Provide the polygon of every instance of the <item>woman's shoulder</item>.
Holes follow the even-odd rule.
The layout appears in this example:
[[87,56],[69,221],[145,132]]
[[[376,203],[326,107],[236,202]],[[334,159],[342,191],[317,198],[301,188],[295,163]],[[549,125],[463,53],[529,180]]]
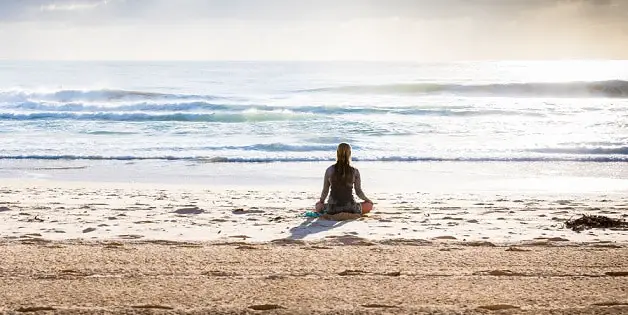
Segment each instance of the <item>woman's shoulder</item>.
[[[335,171],[335,165],[337,164],[333,164],[331,165],[326,169],[326,173],[329,172],[331,173]],[[359,172],[358,168],[354,167],[355,166],[350,166],[353,171],[357,173],[358,172]]]
[[326,174],[330,174],[334,172],[335,166],[335,164],[333,164],[326,169]]

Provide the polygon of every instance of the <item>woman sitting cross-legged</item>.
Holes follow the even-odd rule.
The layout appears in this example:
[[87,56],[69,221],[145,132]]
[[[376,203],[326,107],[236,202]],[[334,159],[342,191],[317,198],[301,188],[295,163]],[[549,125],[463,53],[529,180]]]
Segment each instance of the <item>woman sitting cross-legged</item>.
[[[323,188],[320,199],[316,205],[316,211],[320,213],[324,212],[331,215],[343,212],[351,213],[364,214],[369,212],[373,209],[373,204],[370,199],[366,197],[361,187],[361,180],[359,170],[350,165],[351,157],[351,146],[346,143],[340,143],[337,149],[337,162],[326,169],[324,180]],[[353,196],[353,191],[354,187],[356,195],[365,202],[360,203],[356,203]],[[329,193],[329,199],[327,204],[324,203]]]

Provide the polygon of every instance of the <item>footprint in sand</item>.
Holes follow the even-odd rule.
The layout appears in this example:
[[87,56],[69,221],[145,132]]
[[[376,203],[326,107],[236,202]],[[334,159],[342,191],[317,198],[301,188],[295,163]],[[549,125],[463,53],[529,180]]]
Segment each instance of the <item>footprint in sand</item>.
[[30,312],[49,311],[55,311],[56,309],[52,307],[44,306],[35,306],[31,307],[22,307],[15,310],[18,312],[24,312],[22,313]]
[[137,239],[145,237],[143,235],[129,234],[121,234],[123,235],[118,235],[119,238],[124,239]]
[[283,309],[284,307],[274,304],[262,304],[260,305],[255,305],[249,306],[250,309],[257,310],[268,310]]
[[365,304],[361,306],[367,308],[398,308],[398,306],[389,305],[379,304]]
[[242,208],[237,208],[239,209],[235,209],[231,212],[234,214],[260,214],[265,213],[265,211],[252,208],[248,210],[246,210]]
[[489,305],[479,306],[478,309],[493,310],[493,311],[500,310],[517,309],[521,308],[520,307],[512,305],[504,304],[497,304],[493,305]]
[[315,245],[311,246],[309,248],[305,248],[306,250],[310,249],[311,250],[324,250],[333,249],[330,247],[324,246],[320,246]]
[[367,274],[367,272],[360,270],[346,270],[339,273],[337,274],[340,276],[351,276]]
[[509,270],[491,270],[489,271],[484,271],[474,272],[473,275],[478,275],[497,276],[525,276],[525,274],[521,273],[514,272]]
[[504,251],[520,252],[528,252],[532,250],[518,248],[516,247],[510,247]]
[[137,306],[132,306],[132,308],[141,309],[159,309],[170,310],[174,309],[173,307],[161,305],[135,305]]
[[327,239],[331,240],[335,243],[342,244],[340,245],[361,246],[372,246],[376,244],[364,238],[359,237],[352,235],[342,235],[340,236],[328,236],[324,238]]
[[559,237],[553,237],[549,238],[545,237],[537,237],[533,239],[536,240],[545,240],[549,242],[567,242],[570,240],[565,238]]
[[434,237],[434,239],[439,240],[456,240],[457,238],[453,236],[437,236],[439,237]]
[[270,242],[271,244],[280,245],[305,245],[305,242],[301,240],[296,240],[287,238],[283,238],[281,239],[277,239],[273,240]]
[[181,208],[174,211],[172,212],[175,213],[184,215],[191,214],[200,214],[204,212],[204,210],[197,207],[187,207],[185,208]]

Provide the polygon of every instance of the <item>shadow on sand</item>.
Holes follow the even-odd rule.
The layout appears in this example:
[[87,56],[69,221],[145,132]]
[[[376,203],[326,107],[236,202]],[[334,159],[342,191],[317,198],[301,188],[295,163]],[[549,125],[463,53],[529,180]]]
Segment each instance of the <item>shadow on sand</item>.
[[360,217],[358,214],[357,217],[353,217],[353,215],[347,214],[343,214],[343,217],[325,216],[317,218],[309,218],[299,225],[290,229],[290,233],[289,239],[298,240],[305,238],[306,236],[315,234],[327,231],[332,229],[337,228],[356,219]]

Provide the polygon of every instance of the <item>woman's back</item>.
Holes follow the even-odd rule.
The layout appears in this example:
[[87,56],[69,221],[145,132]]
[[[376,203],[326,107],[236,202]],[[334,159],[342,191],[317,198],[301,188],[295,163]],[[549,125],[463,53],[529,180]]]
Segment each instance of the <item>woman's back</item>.
[[338,165],[333,165],[328,169],[331,169],[331,173],[329,177],[330,187],[330,195],[332,200],[334,204],[341,206],[343,205],[355,203],[353,196],[353,191],[355,180],[356,169],[352,167],[345,169],[346,174],[340,174],[338,169]]

